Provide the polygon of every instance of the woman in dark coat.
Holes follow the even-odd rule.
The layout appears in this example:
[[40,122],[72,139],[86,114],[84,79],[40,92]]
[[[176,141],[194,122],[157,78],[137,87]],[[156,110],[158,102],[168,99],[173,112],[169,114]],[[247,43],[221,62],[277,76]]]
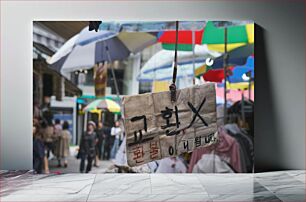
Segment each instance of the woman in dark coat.
[[82,136],[80,144],[80,150],[79,152],[81,160],[80,167],[80,172],[83,173],[84,171],[85,165],[85,161],[87,158],[87,162],[86,173],[90,172],[92,167],[92,163],[95,157],[95,146],[97,142],[96,134],[94,131],[96,126],[94,122],[93,121],[89,121],[87,126],[87,130]]
[[42,139],[42,138],[39,133],[38,127],[37,125],[33,125],[33,167],[36,173],[41,174],[43,170],[43,165],[44,161],[45,151],[44,145]]

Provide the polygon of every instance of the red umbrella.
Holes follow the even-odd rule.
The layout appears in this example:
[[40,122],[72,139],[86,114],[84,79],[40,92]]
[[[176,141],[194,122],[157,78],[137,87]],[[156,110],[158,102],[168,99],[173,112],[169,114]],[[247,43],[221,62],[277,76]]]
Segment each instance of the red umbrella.
[[[174,44],[175,43],[176,35],[175,30],[173,31],[164,31],[160,33],[160,37],[158,38],[158,42],[165,43],[170,43]],[[182,30],[178,32],[178,43],[185,44],[192,44],[192,31],[190,30]],[[195,43],[197,44],[201,44],[202,40],[203,32],[205,30],[199,30],[195,31]]]
[[[187,51],[191,51],[193,42],[192,39],[192,30],[182,30],[178,31],[178,50]],[[160,31],[158,38],[158,42],[161,42],[162,44],[163,49],[170,50],[174,50],[174,48],[176,37],[176,32],[174,31],[162,31],[161,33]],[[193,31],[195,32],[195,44],[201,44],[202,42],[202,40],[204,29],[200,30]]]
[[[224,77],[224,70],[222,69],[212,69],[214,70],[209,70],[205,73],[203,74],[203,78],[205,81],[216,82],[221,83],[223,81]],[[228,70],[232,71],[234,67],[230,66],[232,67],[228,67]]]

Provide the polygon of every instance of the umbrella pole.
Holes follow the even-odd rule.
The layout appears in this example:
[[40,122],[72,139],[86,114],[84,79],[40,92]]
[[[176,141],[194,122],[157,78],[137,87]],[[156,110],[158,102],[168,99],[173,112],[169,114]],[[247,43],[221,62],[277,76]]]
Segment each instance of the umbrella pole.
[[193,53],[192,57],[193,61],[193,85],[195,85],[195,75],[196,77],[195,72],[195,31],[193,26],[192,33],[192,49]]
[[110,55],[108,46],[106,44],[105,46],[105,42],[102,43],[104,43],[106,52],[107,54],[108,59],[110,63],[111,70],[113,79],[114,79],[114,83],[117,96],[119,103],[120,107],[121,106],[121,102],[118,85],[116,77],[112,63],[112,60]]
[[244,104],[244,90],[242,90],[242,99],[241,104],[242,102],[241,107],[241,113],[243,122],[245,122],[245,117]]
[[228,57],[227,52],[227,31],[228,31],[226,26],[225,25],[224,32],[224,60],[223,58],[224,66],[224,124],[228,123],[227,122],[227,61]]
[[249,100],[251,100],[251,91],[252,79],[250,75],[249,84],[249,90],[248,88],[249,93],[248,91],[249,96]]

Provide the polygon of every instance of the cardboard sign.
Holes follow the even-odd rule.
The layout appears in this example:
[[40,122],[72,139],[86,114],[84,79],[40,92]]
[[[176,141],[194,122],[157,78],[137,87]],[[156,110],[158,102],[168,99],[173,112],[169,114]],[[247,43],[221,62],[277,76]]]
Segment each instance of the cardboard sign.
[[216,104],[215,85],[211,83],[207,84],[199,85],[177,91],[176,95],[177,97],[176,102],[171,102],[169,91],[165,92],[153,93],[130,96],[123,97],[123,105],[124,123],[126,135],[126,148],[128,165],[132,167],[167,157],[176,156],[185,152],[189,152],[200,147],[204,147],[213,144],[216,140],[217,129],[216,116]]

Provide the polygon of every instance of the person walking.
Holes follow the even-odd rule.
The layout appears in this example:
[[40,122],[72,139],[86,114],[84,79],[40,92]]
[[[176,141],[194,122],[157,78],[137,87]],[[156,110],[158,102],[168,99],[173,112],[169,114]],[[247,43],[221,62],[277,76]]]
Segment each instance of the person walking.
[[44,166],[45,174],[49,174],[49,164],[48,160],[50,156],[50,154],[53,150],[54,149],[53,145],[54,135],[54,129],[53,125],[52,120],[48,119],[50,120],[44,121],[42,122],[41,127],[42,125],[41,132],[43,139],[45,151],[44,164]]
[[104,142],[104,137],[103,124],[104,123],[100,122],[98,123],[98,127],[96,131],[97,139],[96,150],[96,154],[94,164],[95,167],[99,167],[99,159],[103,158],[102,157],[101,152],[102,154],[102,146]]
[[61,123],[62,122],[58,119],[55,119],[54,132],[55,134],[59,134],[62,130],[63,129]]
[[122,130],[121,130],[120,126],[120,122],[116,120],[114,128],[113,126],[111,130],[111,135],[115,137],[115,139],[112,147],[111,154],[111,159],[115,159],[116,154],[119,148],[119,143]]
[[71,154],[70,153],[69,146],[71,138],[71,134],[69,130],[69,123],[66,121],[64,121],[62,129],[58,134],[58,140],[56,150],[56,154],[58,161],[58,167],[60,167],[62,166],[62,162],[63,160],[64,164],[65,169],[68,165],[67,157]]
[[104,136],[103,147],[102,156],[103,160],[109,160],[110,158],[110,154],[111,150],[114,140],[113,141],[113,136],[111,136],[111,128],[107,127],[104,124],[103,126]]
[[41,135],[40,134],[38,129],[38,125],[33,125],[33,167],[34,171],[38,174],[42,174],[44,162],[45,150]]
[[46,155],[48,159],[50,156],[50,152],[52,152],[54,148],[54,143],[53,145],[54,137],[54,129],[53,125],[52,120],[47,120],[42,123],[42,133],[44,142],[46,149]]
[[96,125],[93,121],[89,121],[87,125],[87,131],[82,135],[80,145],[79,156],[81,159],[80,168],[80,172],[83,173],[85,168],[85,161],[87,158],[87,165],[86,170],[85,172],[87,173],[91,171],[93,159],[95,158],[95,146],[97,141],[96,134],[94,131],[96,127]]
[[58,162],[59,162],[57,167],[61,167],[60,161],[61,157],[59,156],[60,144],[60,134],[62,130],[62,128],[61,121],[59,119],[55,119],[54,130],[54,136],[53,140],[54,150],[54,154],[57,158]]

